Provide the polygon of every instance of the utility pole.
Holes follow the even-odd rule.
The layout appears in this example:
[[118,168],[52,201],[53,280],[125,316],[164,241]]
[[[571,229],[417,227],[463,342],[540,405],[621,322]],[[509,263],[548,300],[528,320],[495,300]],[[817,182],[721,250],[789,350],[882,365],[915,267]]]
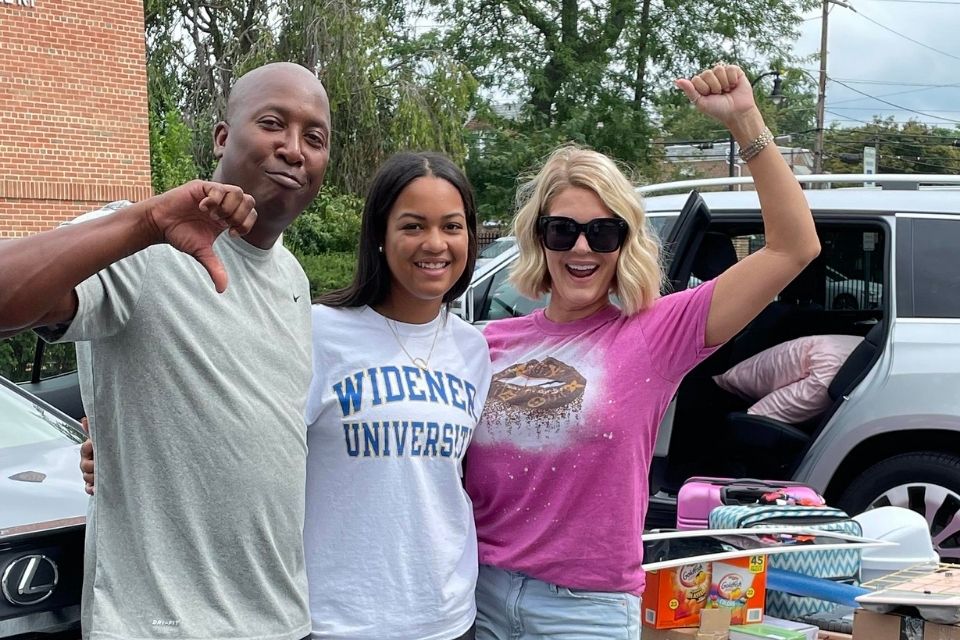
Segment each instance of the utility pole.
[[825,96],[827,76],[827,53],[829,8],[832,3],[856,12],[856,9],[844,0],[822,0],[821,44],[820,49],[820,63],[818,83],[818,94],[816,114],[816,133],[814,153],[814,174],[821,174],[823,170],[825,111]]
[[827,75],[827,53],[829,8],[830,0],[823,0],[822,7],[821,41],[820,52],[819,85],[816,112],[816,132],[813,174],[821,174],[823,170],[824,131],[825,113],[825,94]]

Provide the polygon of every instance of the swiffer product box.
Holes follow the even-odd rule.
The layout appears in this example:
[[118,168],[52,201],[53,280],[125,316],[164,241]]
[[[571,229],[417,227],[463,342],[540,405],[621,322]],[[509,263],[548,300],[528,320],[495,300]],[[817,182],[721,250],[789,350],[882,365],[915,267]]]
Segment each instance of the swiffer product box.
[[678,567],[647,572],[645,590],[642,600],[644,625],[657,629],[696,627],[700,624],[700,613],[705,609],[725,608],[730,611],[731,623],[736,625],[762,622],[766,584],[766,560],[764,556],[752,556],[713,562],[699,562]]

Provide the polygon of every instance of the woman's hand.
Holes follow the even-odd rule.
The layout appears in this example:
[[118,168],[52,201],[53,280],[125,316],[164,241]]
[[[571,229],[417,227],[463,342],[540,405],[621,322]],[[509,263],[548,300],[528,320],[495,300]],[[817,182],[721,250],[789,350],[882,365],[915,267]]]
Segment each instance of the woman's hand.
[[742,70],[736,65],[718,64],[712,68],[705,70],[689,79],[683,78],[675,80],[676,86],[683,91],[689,100],[696,106],[697,110],[717,120],[732,130],[747,119],[753,120],[760,118],[751,84]]

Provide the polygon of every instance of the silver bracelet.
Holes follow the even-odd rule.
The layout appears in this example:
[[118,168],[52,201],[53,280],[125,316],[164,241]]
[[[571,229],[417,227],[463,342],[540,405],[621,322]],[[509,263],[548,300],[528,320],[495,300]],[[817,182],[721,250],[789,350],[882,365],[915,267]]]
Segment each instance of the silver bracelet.
[[739,156],[745,164],[754,158],[765,148],[774,141],[774,137],[768,128],[765,127],[763,131],[751,142],[745,147],[741,147],[739,151]]

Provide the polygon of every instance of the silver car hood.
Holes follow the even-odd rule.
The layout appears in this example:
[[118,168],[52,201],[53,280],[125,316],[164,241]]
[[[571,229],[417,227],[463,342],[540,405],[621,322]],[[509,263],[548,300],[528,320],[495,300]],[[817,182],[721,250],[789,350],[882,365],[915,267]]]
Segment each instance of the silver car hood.
[[30,446],[28,451],[31,455],[4,456],[0,453],[0,538],[5,530],[54,521],[86,517],[89,501],[79,469],[79,444],[57,442]]

